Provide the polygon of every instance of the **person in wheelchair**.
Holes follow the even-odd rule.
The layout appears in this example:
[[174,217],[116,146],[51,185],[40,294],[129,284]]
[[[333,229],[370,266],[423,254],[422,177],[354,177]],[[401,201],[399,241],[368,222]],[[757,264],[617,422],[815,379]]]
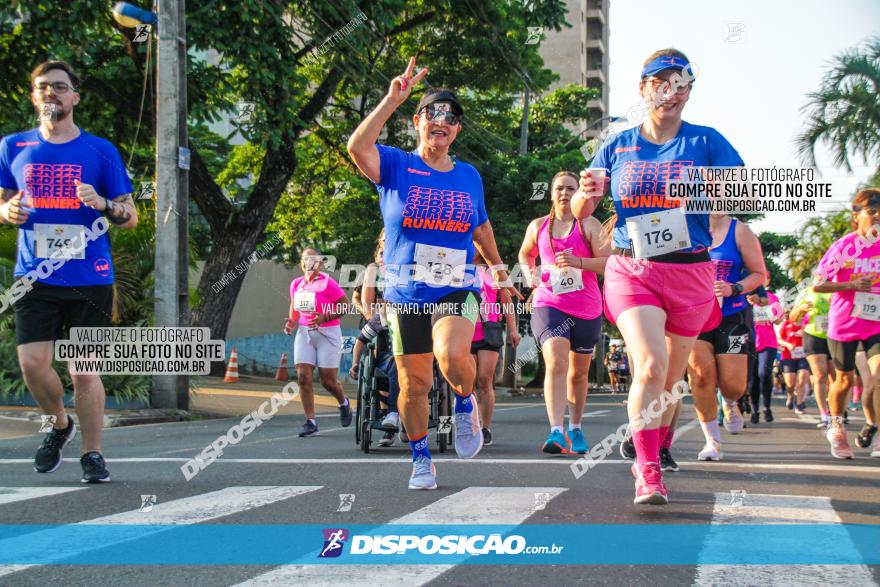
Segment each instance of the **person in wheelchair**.
[[349,375],[353,380],[357,378],[360,365],[360,358],[369,343],[377,339],[377,354],[375,364],[375,380],[388,383],[378,390],[380,395],[386,397],[384,402],[388,411],[379,426],[385,433],[378,446],[387,447],[394,445],[394,438],[400,427],[400,420],[397,408],[397,398],[400,390],[398,381],[396,364],[393,355],[387,345],[378,344],[379,335],[387,332],[387,327],[383,322],[381,312],[377,312],[366,323],[359,334],[353,350],[353,360]]

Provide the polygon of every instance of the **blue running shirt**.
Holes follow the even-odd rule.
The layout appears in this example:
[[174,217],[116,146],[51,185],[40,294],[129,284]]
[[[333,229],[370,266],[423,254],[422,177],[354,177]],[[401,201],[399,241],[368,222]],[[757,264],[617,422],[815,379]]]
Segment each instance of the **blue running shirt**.
[[[83,227],[91,229],[93,223],[102,213],[82,205],[76,194],[75,180],[92,185],[98,194],[111,200],[132,192],[132,186],[121,157],[110,142],[81,130],[77,138],[61,145],[44,141],[38,129],[6,136],[0,143],[0,187],[23,192],[22,205],[30,209],[28,221],[18,227],[18,250],[14,273],[15,277],[21,277],[35,269],[40,262],[49,255],[38,249],[37,238],[40,234],[66,239]],[[113,284],[114,278],[109,236],[105,233],[87,244],[82,258],[71,258],[46,278],[38,277],[37,282],[55,286],[84,286]],[[54,246],[50,240],[43,241],[48,248]]]
[[[742,158],[724,137],[713,128],[695,125],[683,121],[677,137],[661,146],[642,138],[637,127],[625,130],[607,139],[592,162],[591,167],[604,168],[610,172],[612,197],[617,215],[613,236],[613,246],[624,249],[633,249],[626,225],[627,218],[678,207],[682,200],[665,198],[666,182],[671,179],[683,178],[682,167],[731,167],[744,165]],[[708,214],[687,214],[686,221],[692,246],[681,251],[686,252],[705,250],[711,246]]]
[[[475,279],[473,231],[488,220],[481,177],[474,167],[458,160],[449,172],[437,171],[424,163],[417,153],[377,144],[381,162],[380,181],[376,186],[379,195],[385,230],[384,254],[385,274],[384,300],[396,303],[424,304],[434,302],[455,291],[462,290],[479,291],[479,282]],[[447,279],[442,286],[419,277],[424,273],[425,264],[442,272],[459,271],[458,280]]]

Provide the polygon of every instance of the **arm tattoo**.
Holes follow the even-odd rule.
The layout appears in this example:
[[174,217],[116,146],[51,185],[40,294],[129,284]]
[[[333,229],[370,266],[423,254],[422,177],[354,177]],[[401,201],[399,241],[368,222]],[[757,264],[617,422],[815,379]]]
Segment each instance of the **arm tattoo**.
[[0,198],[5,202],[11,200],[18,192],[17,190],[6,188],[2,188],[0,191]]
[[131,214],[127,208],[127,205],[133,205],[132,195],[128,194],[113,200],[108,200],[108,207],[103,213],[113,224],[120,225],[124,224],[131,219]]

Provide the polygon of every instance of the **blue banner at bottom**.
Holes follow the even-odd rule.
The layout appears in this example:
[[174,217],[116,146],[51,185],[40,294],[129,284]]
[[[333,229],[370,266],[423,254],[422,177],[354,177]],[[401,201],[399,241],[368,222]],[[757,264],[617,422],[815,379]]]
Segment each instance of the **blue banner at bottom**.
[[612,525],[342,525],[111,525],[0,525],[0,564],[207,565],[366,564],[670,565],[727,564],[747,565],[852,564],[880,565],[880,525],[813,524],[767,525],[634,524]]

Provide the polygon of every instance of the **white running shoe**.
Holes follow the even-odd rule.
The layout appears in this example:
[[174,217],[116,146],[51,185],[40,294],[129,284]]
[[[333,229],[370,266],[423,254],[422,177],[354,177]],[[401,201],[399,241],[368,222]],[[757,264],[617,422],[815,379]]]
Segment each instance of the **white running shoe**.
[[720,442],[709,441],[705,446],[698,454],[698,461],[720,461],[723,457],[723,453]]
[[739,434],[744,428],[744,418],[736,402],[729,404],[725,400],[722,404],[724,416],[724,427],[732,434]]
[[849,444],[845,428],[842,424],[831,424],[826,432],[826,437],[829,442],[831,455],[835,458],[840,459],[852,459],[854,454]]
[[381,422],[379,426],[381,429],[390,432],[397,432],[399,428],[400,421],[398,412],[389,412]]
[[470,459],[474,457],[479,453],[483,446],[483,436],[480,422],[478,405],[476,394],[472,393],[470,399],[472,406],[471,412],[467,413],[459,412],[455,413],[455,449],[459,458]]
[[436,476],[436,469],[430,458],[420,455],[413,463],[413,471],[407,488],[415,490],[432,490],[437,489]]

